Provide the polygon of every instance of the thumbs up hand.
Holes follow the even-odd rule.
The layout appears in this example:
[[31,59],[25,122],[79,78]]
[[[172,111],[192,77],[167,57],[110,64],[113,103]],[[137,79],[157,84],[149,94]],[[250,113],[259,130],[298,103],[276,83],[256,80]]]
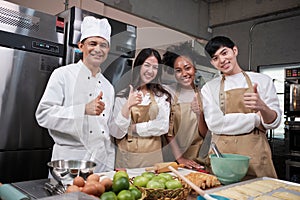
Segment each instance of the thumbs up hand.
[[130,110],[132,106],[134,106],[140,104],[142,101],[142,96],[141,92],[135,91],[133,89],[132,85],[129,85],[130,89],[130,90],[127,102],[127,108]]
[[255,112],[263,110],[266,106],[266,104],[262,101],[260,97],[257,89],[258,85],[256,82],[253,87],[253,92],[251,93],[245,93],[244,96],[244,103],[245,107],[251,109],[255,111]]
[[201,107],[201,105],[199,105],[198,96],[197,98],[197,94],[196,92],[193,98],[193,101],[191,103],[191,109],[195,114],[199,116],[202,110]]
[[85,109],[85,114],[90,115],[100,115],[103,111],[105,108],[105,104],[102,100],[103,93],[104,92],[100,91],[99,95],[93,100],[86,104]]
[[131,107],[139,104],[142,102],[142,93],[137,91],[134,91],[133,87],[131,86],[133,85],[129,85],[130,89],[129,94],[127,101],[124,105],[121,111],[122,115],[126,118],[129,118],[131,110]]

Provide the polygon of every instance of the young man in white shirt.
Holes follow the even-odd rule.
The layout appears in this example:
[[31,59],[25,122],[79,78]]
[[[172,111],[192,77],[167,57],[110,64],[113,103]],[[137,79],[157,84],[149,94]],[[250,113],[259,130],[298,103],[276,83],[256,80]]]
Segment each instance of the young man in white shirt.
[[237,60],[238,52],[238,48],[229,38],[222,36],[218,36],[211,39],[204,48],[211,58],[211,64],[222,73],[220,76],[206,83],[202,89],[203,105],[205,120],[209,128],[213,134],[212,139],[217,145],[222,153],[232,153],[246,155],[251,157],[247,177],[261,177],[265,176],[277,178],[277,175],[273,165],[270,147],[266,135],[266,129],[276,129],[280,124],[281,116],[281,112],[278,99],[274,85],[271,78],[265,75],[253,72],[244,72]]

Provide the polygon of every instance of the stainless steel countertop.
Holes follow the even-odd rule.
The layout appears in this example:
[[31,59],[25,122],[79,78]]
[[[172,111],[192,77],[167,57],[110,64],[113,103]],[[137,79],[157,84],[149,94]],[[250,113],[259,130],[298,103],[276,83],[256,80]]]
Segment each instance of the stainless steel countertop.
[[27,195],[32,199],[39,199],[45,197],[50,196],[50,194],[46,189],[45,191],[44,186],[46,182],[50,182],[50,179],[38,179],[40,180],[35,180],[27,181],[12,183],[10,184],[19,190],[23,193]]

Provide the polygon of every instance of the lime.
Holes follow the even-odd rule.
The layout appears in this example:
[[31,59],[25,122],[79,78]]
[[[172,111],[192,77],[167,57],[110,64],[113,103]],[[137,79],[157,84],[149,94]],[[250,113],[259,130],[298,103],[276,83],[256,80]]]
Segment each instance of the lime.
[[107,191],[109,192],[104,192],[100,197],[101,200],[117,200],[117,197],[115,193],[111,191]]
[[157,181],[151,180],[147,183],[146,187],[148,188],[159,189],[164,189],[165,187],[164,183],[162,183]]
[[171,175],[167,173],[161,173],[156,176],[164,177],[166,180],[172,180],[173,179],[172,175]]
[[141,176],[136,176],[134,179],[133,183],[135,186],[144,187],[146,186],[149,180],[148,178],[140,175]]
[[167,189],[173,189],[182,188],[182,185],[180,181],[178,180],[170,180],[166,182],[165,185]]
[[121,177],[113,181],[112,187],[112,191],[116,193],[120,192],[122,190],[128,190],[130,185],[129,182],[129,180],[125,177]]
[[148,178],[150,180],[157,175],[154,174],[156,173],[150,172],[146,172],[148,171],[144,172],[141,174],[141,175]]
[[119,171],[115,173],[113,177],[113,180],[116,180],[120,178],[121,177],[127,177],[125,178],[129,179],[129,177],[126,171]]
[[128,190],[123,190],[119,192],[117,196],[118,200],[135,200],[135,198],[132,193]]
[[142,196],[142,195],[141,191],[136,188],[129,189],[130,193],[131,192],[135,199],[136,200],[140,199]]
[[129,190],[133,189],[137,189],[135,185],[130,184]]
[[156,176],[151,179],[151,180],[159,182],[164,183],[168,180],[161,176]]

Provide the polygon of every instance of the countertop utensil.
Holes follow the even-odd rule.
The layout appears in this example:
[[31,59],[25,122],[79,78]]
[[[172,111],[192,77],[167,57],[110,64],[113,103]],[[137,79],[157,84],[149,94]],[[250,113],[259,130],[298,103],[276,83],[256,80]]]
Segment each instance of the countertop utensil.
[[60,185],[59,183],[55,185],[50,183],[45,183],[44,188],[45,189],[52,195],[60,195],[65,193],[65,189],[64,186]]
[[167,167],[175,174],[184,181],[196,191],[196,192],[207,200],[217,200],[221,199],[223,200],[228,199],[228,200],[230,199],[221,196],[215,195],[213,196],[215,197],[213,197],[208,194],[203,190],[188,179],[171,166]]
[[223,158],[223,156],[218,149],[215,143],[213,142],[211,142],[211,146],[214,152],[219,159],[220,157]]
[[47,164],[50,170],[50,172],[53,177],[59,184],[64,186],[66,188],[67,185],[69,185],[73,184],[73,179],[78,176],[82,176],[85,180],[90,174],[92,174],[96,166],[96,163],[91,161],[79,160],[56,160],[54,161],[48,162]]

